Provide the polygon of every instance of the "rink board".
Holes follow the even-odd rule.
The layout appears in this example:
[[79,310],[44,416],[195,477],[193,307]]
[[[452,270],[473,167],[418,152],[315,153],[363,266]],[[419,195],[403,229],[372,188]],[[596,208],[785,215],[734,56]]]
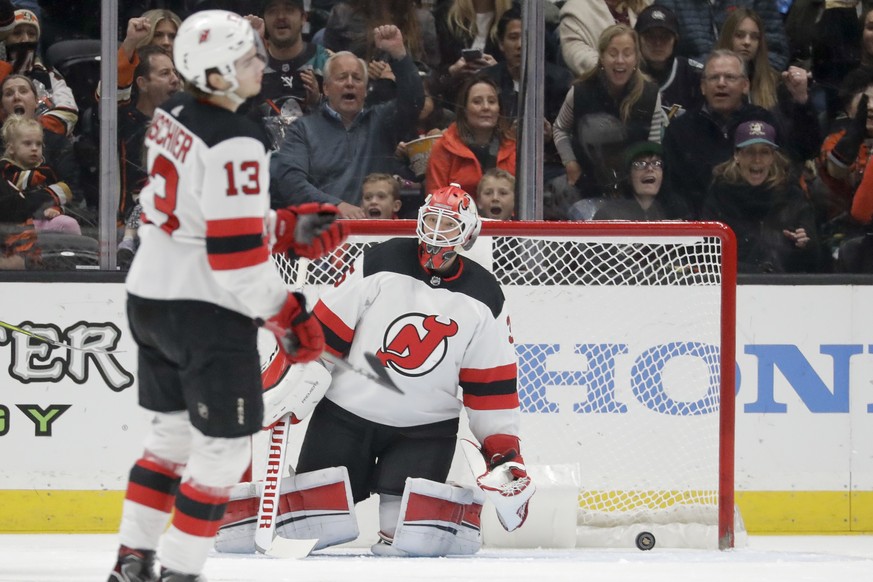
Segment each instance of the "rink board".
[[[786,287],[743,286],[738,289],[736,475],[737,499],[749,532],[873,532],[873,341],[872,286]],[[0,368],[4,379],[0,391],[0,455],[5,469],[0,472],[0,531],[113,531],[117,526],[129,466],[139,454],[147,417],[136,405],[136,353],[126,325],[122,284],[3,283],[3,320],[14,325],[33,325],[35,330],[75,343],[93,342],[110,347],[111,354],[98,356],[50,349],[20,335],[0,330]],[[563,329],[548,332],[558,343],[588,341],[584,316],[568,322],[573,338],[563,338]],[[586,308],[588,315],[602,310],[593,299]],[[506,290],[512,306],[514,291]]]

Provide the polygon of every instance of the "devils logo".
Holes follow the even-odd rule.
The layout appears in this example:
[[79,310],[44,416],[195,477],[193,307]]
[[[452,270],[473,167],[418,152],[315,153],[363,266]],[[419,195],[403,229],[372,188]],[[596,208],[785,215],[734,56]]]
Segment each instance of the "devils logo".
[[438,316],[419,313],[409,313],[396,318],[388,327],[383,339],[383,346],[375,354],[384,365],[406,376],[421,376],[427,374],[440,364],[448,351],[448,339],[458,333],[458,324],[450,319],[446,322],[439,321]]

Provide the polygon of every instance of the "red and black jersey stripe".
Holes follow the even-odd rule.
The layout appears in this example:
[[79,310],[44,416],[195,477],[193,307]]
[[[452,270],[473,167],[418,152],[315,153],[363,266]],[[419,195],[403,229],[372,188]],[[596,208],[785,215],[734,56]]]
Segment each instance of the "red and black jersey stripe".
[[488,369],[480,369],[462,368],[459,375],[459,381],[464,393],[463,401],[466,407],[477,410],[493,410],[518,408],[519,404],[517,389],[517,372],[515,363]]
[[207,222],[207,231],[206,246],[210,267],[214,270],[231,270],[254,266],[269,260],[269,250],[264,240],[264,223],[262,218],[255,217],[237,219],[213,220]]
[[175,511],[172,524],[177,529],[190,535],[201,537],[211,537],[216,535],[227,505],[228,495],[218,496],[193,487],[188,481],[182,485],[176,498]]
[[348,354],[352,342],[354,338],[354,330],[350,328],[334,313],[320,300],[311,311],[322,325],[324,333],[326,349],[338,357],[342,357]]

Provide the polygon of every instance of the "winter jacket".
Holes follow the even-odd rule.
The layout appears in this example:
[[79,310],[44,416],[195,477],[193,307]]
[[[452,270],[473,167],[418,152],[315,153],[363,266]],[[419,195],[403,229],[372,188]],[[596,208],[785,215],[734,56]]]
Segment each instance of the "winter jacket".
[[720,31],[726,19],[735,8],[742,7],[752,9],[760,16],[764,23],[770,63],[778,71],[786,70],[789,59],[789,49],[782,18],[778,11],[774,0],[655,0],[654,4],[667,7],[675,13],[679,22],[679,40],[676,49],[676,54],[704,62],[706,57],[714,48]]
[[[431,151],[426,174],[426,191],[431,192],[439,188],[447,186],[451,183],[458,183],[461,188],[475,197],[478,183],[484,173],[488,168],[483,169],[478,159],[471,149],[462,141],[456,123],[452,123],[449,127],[434,144]],[[508,171],[512,175],[516,175],[516,140],[502,139],[497,154],[496,166]]]
[[712,181],[712,171],[715,166],[729,159],[734,151],[733,130],[740,122],[754,119],[766,121],[776,128],[778,143],[784,146],[785,152],[795,163],[816,156],[819,145],[815,115],[809,103],[805,106],[796,105],[794,116],[789,123],[784,123],[782,118],[767,110],[747,103],[726,119],[711,113],[706,105],[674,119],[667,128],[663,142],[665,169],[665,180],[669,189],[690,208],[692,214],[687,218],[697,218],[704,196]]
[[[701,214],[702,219],[719,221],[729,225],[736,235],[737,247],[738,273],[783,273],[816,272],[819,266],[820,254],[820,244],[816,231],[814,210],[798,185],[790,184],[774,189],[765,185],[753,186],[747,183],[733,184],[719,178],[715,180],[706,197]],[[793,231],[803,227],[811,240],[802,248],[798,248],[793,241],[784,235],[783,230]]]

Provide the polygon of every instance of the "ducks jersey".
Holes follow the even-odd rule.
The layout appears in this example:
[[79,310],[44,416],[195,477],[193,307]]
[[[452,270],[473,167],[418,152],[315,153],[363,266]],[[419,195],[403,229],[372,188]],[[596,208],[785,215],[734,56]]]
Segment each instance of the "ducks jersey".
[[460,256],[450,272],[441,277],[424,270],[419,261],[417,239],[393,239],[366,250],[336,287],[325,292],[312,311],[324,326],[327,349],[360,368],[367,368],[364,353],[375,353],[404,395],[391,392],[355,373],[336,369],[326,399],[367,420],[395,427],[415,426],[458,418],[462,404],[466,407],[472,433],[479,440],[496,433],[518,435],[520,413],[517,389],[516,357],[503,293],[495,277],[476,262]]

